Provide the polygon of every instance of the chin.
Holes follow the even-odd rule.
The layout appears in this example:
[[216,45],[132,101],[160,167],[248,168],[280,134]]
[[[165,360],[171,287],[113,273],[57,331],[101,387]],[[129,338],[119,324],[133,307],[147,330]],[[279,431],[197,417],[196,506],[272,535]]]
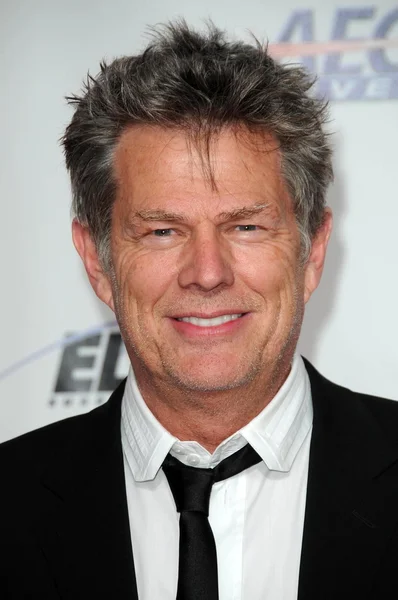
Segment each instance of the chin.
[[231,390],[247,385],[255,378],[258,373],[259,369],[253,369],[248,370],[246,364],[245,372],[240,372],[238,367],[234,369],[229,368],[228,371],[220,372],[220,369],[214,370],[214,363],[210,366],[204,366],[200,370],[184,369],[176,370],[174,364],[171,368],[164,365],[166,372],[175,385],[190,392],[219,392]]

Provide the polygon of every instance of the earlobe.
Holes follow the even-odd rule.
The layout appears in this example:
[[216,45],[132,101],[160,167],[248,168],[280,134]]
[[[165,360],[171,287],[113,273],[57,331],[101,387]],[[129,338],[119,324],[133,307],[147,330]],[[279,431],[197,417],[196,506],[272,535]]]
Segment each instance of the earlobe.
[[328,243],[331,234],[333,221],[331,208],[326,208],[325,210],[323,223],[313,238],[312,243],[311,252],[305,267],[304,298],[305,303],[307,303],[313,293],[318,286],[322,275]]
[[84,265],[91,285],[97,296],[114,311],[112,290],[109,278],[103,270],[99,260],[95,244],[87,227],[83,225],[75,218],[72,223],[72,236],[75,247]]

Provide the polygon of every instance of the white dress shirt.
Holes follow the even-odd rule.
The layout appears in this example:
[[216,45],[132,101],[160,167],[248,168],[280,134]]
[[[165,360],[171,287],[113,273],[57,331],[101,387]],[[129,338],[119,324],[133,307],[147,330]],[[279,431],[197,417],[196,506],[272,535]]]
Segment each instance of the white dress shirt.
[[262,459],[260,463],[231,478],[214,484],[210,499],[209,518],[217,547],[220,600],[295,600],[297,596],[312,423],[312,405],[309,379],[302,358],[296,354],[289,376],[274,398],[260,414],[244,427],[219,445],[212,455],[195,441],[180,441],[168,432],[148,409],[140,393],[132,369],[129,374],[122,403],[121,431],[131,534],[139,600],[175,600],[177,587],[179,540],[179,515],[176,511],[175,503],[161,465],[168,452],[186,464],[210,469],[249,442]]

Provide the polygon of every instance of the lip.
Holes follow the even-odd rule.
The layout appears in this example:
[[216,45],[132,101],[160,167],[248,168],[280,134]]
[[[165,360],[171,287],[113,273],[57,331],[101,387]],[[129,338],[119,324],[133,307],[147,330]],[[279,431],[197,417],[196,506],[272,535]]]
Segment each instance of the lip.
[[183,313],[172,315],[168,318],[176,319],[174,320],[191,317],[205,319],[209,319],[216,318],[221,316],[225,316],[237,314],[242,314],[242,317],[248,312],[240,309],[229,309],[227,310],[221,310],[209,313],[199,312],[196,311]]
[[[219,311],[216,313],[212,313],[210,317],[208,314],[201,313],[185,314],[180,317],[170,317],[170,322],[176,332],[184,338],[192,341],[196,339],[198,340],[211,337],[227,338],[236,333],[247,323],[250,316],[249,312],[239,313],[238,311],[232,312]],[[219,325],[203,327],[186,322],[177,320],[185,316],[201,318],[213,318],[224,315],[229,315],[231,314],[242,314],[242,316],[234,320],[228,321]]]

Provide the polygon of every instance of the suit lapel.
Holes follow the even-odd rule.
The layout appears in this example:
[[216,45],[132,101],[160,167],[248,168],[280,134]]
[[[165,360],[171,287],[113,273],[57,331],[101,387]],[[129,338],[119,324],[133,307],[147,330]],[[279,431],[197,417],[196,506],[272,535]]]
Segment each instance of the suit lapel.
[[53,465],[47,472],[43,482],[43,515],[39,535],[43,551],[54,575],[61,599],[114,598],[121,600],[138,600],[132,553],[120,435],[120,406],[124,385],[112,395],[108,404],[87,415],[85,421],[80,420],[81,432],[76,429],[76,435],[62,454],[54,458]]
[[317,598],[347,600],[373,598],[372,591],[383,554],[398,520],[396,508],[398,501],[398,452],[395,446],[390,445],[362,399],[348,391],[332,384],[320,376],[311,366],[307,364],[311,382],[314,410],[314,422],[310,453],[310,461],[299,585],[299,600],[309,600]]

